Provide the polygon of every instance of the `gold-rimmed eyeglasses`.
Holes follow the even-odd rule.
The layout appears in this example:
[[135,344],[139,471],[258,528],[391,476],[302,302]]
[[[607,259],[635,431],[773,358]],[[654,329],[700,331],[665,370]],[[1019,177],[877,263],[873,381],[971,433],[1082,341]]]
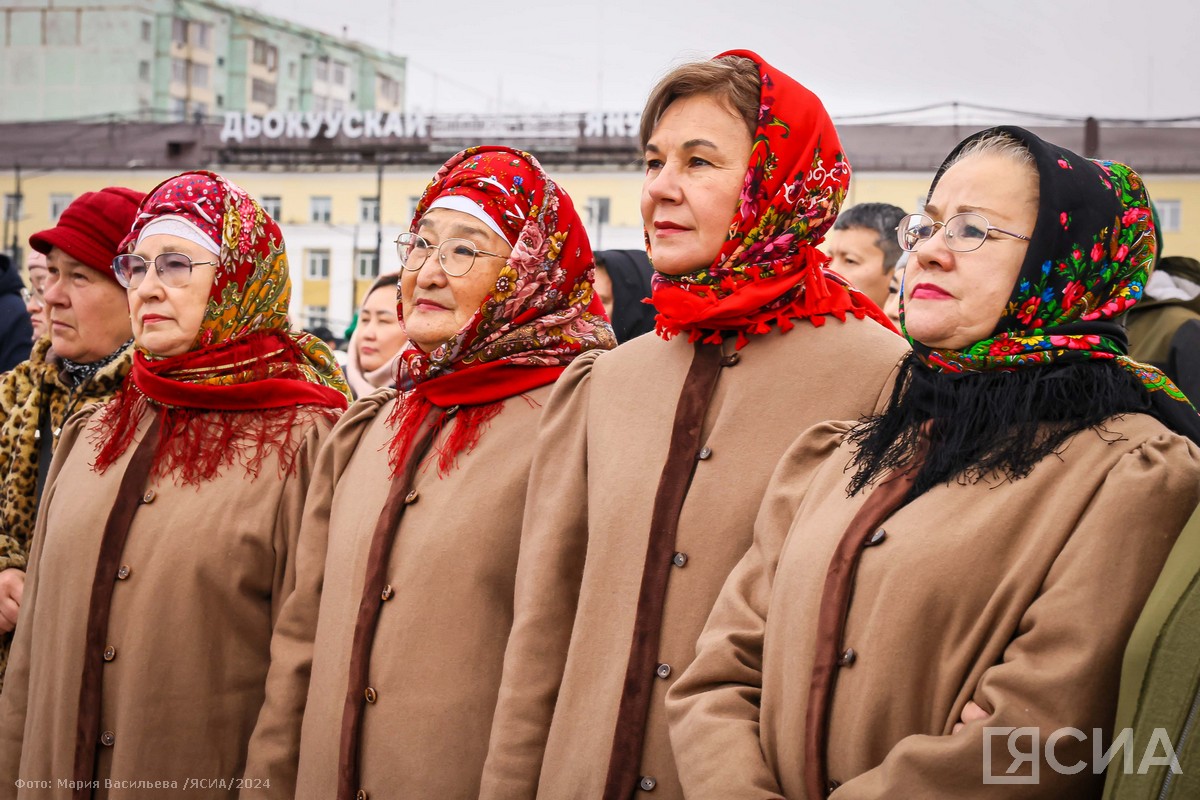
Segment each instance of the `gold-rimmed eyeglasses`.
[[477,256],[481,256],[508,259],[507,255],[488,252],[481,250],[468,240],[459,238],[449,238],[436,245],[431,244],[421,236],[411,233],[402,233],[395,241],[402,269],[411,272],[420,271],[432,252],[437,251],[439,265],[446,274],[453,277],[462,277],[470,271]]

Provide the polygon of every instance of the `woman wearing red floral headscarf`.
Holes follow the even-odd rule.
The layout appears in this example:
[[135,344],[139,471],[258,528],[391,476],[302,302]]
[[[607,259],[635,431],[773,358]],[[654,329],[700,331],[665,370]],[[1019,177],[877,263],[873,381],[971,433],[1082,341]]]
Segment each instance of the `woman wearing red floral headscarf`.
[[418,205],[411,231],[398,238],[403,322],[411,344],[402,354],[400,391],[379,391],[355,403],[334,431],[318,465],[319,478],[308,498],[302,546],[312,554],[278,626],[267,703],[252,745],[247,775],[271,779],[271,796],[311,798],[467,798],[477,793],[511,620],[513,584],[535,431],[552,385],[572,361],[587,351],[608,349],[616,344],[601,303],[592,291],[592,250],[570,199],[529,154],[502,147],[479,147],[452,157],[433,179]]
[[526,518],[514,622],[483,788],[483,797],[626,798],[640,790],[675,799],[682,796],[668,742],[663,697],[674,678],[691,660],[697,636],[726,575],[749,545],[753,520],[771,471],[789,443],[813,423],[841,414],[853,418],[872,412],[906,347],[872,302],[824,271],[826,259],[816,248],[835,218],[851,175],[835,130],[818,97],[753,53],[738,51],[673,71],[653,91],[641,119],[646,171],[641,207],[654,275],[652,297],[659,335],[639,337],[610,353],[580,358],[560,381],[546,411],[530,484],[540,489]]
[[[63,431],[35,531],[22,619],[0,707],[0,796],[91,797],[93,784],[123,786],[125,797],[162,797],[164,789],[200,789],[199,796],[229,796],[229,786],[183,786],[184,780],[240,776],[249,735],[262,703],[273,623],[295,582],[295,557],[303,500],[319,444],[347,403],[346,388],[330,352],[315,338],[290,332],[286,315],[291,287],[280,228],[247,193],[212,172],[191,172],[166,181],[148,195],[112,269],[128,292],[136,349],[132,372],[111,402],[78,413]],[[48,792],[28,783],[18,790],[17,779],[53,781]]]

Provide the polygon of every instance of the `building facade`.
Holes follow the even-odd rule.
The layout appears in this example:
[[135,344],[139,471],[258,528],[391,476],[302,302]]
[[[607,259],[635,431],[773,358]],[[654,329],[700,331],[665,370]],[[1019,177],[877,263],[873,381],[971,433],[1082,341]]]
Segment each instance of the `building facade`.
[[266,114],[273,112],[393,111],[404,107],[405,59],[381,51],[230,4],[201,0],[0,0],[0,122],[112,118],[153,121],[208,119],[232,111]]

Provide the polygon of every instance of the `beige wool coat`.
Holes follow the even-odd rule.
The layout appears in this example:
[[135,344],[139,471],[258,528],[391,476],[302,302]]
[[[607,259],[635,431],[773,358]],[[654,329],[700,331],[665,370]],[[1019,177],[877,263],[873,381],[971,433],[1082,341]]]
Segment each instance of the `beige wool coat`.
[[[352,687],[356,700],[372,692],[362,712],[358,791],[371,798],[477,798],[512,612],[513,588],[528,475],[538,420],[552,387],[546,386],[503,401],[503,409],[486,425],[474,449],[460,454],[455,468],[443,478],[431,462],[418,471],[386,565],[387,586],[369,654],[368,685]],[[271,777],[271,792],[252,796],[330,800],[336,797],[342,733],[356,620],[363,597],[371,541],[392,481],[387,452],[394,430],[385,422],[395,406],[396,391],[385,389],[357,401],[338,424],[323,452],[306,510],[300,585],[286,608],[277,633],[266,709],[254,736],[247,773]],[[458,418],[443,428],[430,452],[436,453]]]
[[[856,568],[830,571],[845,531],[878,485],[848,500],[846,493],[851,445],[839,442],[850,423],[822,424],[799,441],[780,465],[755,527],[754,544],[725,584],[698,645],[698,656],[667,697],[671,736],[688,800],[741,797],[817,800],[806,784],[837,800],[900,798],[1098,798],[1104,779],[1090,768],[1096,728],[1111,733],[1124,645],[1172,545],[1200,499],[1200,450],[1147,415],[1121,416],[1071,437],[1060,454],[1047,457],[1024,479],[942,484],[889,514],[855,549]],[[1012,762],[1005,735],[984,749],[985,728],[1036,728],[1042,755],[1048,742],[1060,765],[1080,768],[1064,775],[1039,754],[1037,783],[1003,784],[985,782],[985,752],[990,776],[1005,776]],[[950,735],[968,700],[977,703],[991,716]],[[850,586],[849,610],[824,614],[832,586]],[[805,781],[806,771],[822,764],[805,750],[823,738],[824,781]],[[823,693],[814,690],[814,673],[824,665],[832,676]],[[828,700],[828,722],[815,722],[809,712]],[[814,475],[812,457],[832,450],[832,454]],[[1013,775],[1034,777],[1028,763]],[[1018,753],[1029,748],[1028,736],[1018,741]],[[845,628],[836,638],[829,620]]]
[[[198,488],[147,478],[113,581],[101,679],[94,798],[230,797],[243,771],[247,743],[262,704],[273,624],[295,581],[295,556],[304,496],[318,448],[332,423],[316,415],[295,426],[293,443],[299,445],[294,472],[282,476],[276,456],[267,456],[256,480],[235,465]],[[64,430],[53,463],[34,536],[29,576],[4,692],[0,696],[0,798],[72,798],[77,722],[87,702],[81,698],[81,679],[87,645],[90,602],[103,530],[137,444],[101,475],[91,471],[95,405],[74,416]],[[50,789],[16,788],[16,780],[50,782]],[[140,442],[150,425],[147,414],[136,435]],[[226,783],[185,786],[189,779]]]
[[[833,414],[851,418],[870,413],[889,396],[896,366],[908,348],[904,340],[871,320],[829,320],[819,328],[804,320],[789,332],[756,336],[739,352],[732,345],[692,345],[685,336],[666,341],[649,334],[609,352],[580,357],[560,380],[546,412],[530,482],[541,495],[528,501],[516,591],[516,614],[481,793],[482,798],[595,799],[653,790],[653,798],[680,798],[663,705],[666,690],[692,659],[696,640],[723,581],[749,545],[755,516],[771,472],[786,448],[805,429]],[[664,552],[650,546],[651,530],[669,526],[653,519],[655,500],[676,436],[692,435],[696,449],[689,451],[674,542]],[[712,390],[700,398],[698,423],[675,431],[680,394],[707,347],[720,349],[720,365]],[[648,708],[634,711],[632,725],[617,722],[636,695]],[[662,608],[649,608],[642,595],[658,591]],[[610,764],[624,773],[608,791]]]

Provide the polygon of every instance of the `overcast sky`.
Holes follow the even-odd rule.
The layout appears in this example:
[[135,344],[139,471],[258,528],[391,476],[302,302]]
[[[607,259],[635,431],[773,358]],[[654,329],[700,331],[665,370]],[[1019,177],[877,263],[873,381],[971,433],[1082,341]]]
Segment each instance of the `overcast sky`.
[[409,58],[408,109],[447,112],[639,110],[653,82],[674,65],[736,48],[752,49],[818,93],[836,117],[958,101],[1047,113],[1110,118],[1200,116],[1200,3],[1195,0],[930,0],[823,0],[596,0],[419,0],[243,0],[245,5],[304,24],[390,50]]

